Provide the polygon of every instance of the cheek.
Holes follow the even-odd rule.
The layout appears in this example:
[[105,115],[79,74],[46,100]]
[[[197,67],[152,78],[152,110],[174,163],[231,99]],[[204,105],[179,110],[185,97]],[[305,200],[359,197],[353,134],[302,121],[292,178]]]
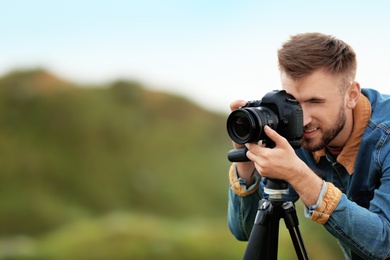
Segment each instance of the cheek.
[[340,109],[338,106],[334,105],[335,106],[330,106],[326,108],[319,109],[316,113],[315,120],[324,127],[331,127],[336,124],[340,119],[343,116],[341,115],[340,114],[341,110]]
[[307,125],[311,123],[314,124],[322,124],[327,125],[332,123],[332,121],[336,121],[337,119],[337,107],[333,108],[333,107],[329,109],[329,107],[317,106],[312,105],[310,106],[303,106],[304,125]]

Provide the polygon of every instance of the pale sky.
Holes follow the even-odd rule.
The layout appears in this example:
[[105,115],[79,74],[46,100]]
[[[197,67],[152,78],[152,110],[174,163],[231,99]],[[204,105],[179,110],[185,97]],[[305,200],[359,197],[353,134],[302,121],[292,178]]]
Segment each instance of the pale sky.
[[74,0],[61,1],[49,0],[2,0],[0,12],[0,75],[17,68],[27,68],[42,67],[76,83],[103,83],[118,79],[136,79],[152,88],[183,95],[208,108],[228,112],[229,103],[235,99],[259,99],[269,91],[281,88],[277,66],[276,51],[289,36],[298,33],[315,31],[333,35],[349,43],[357,51],[358,63],[358,80],[362,87],[371,87],[390,94],[387,78],[390,50],[390,1],[337,0],[317,1],[213,0],[112,0],[108,1]]

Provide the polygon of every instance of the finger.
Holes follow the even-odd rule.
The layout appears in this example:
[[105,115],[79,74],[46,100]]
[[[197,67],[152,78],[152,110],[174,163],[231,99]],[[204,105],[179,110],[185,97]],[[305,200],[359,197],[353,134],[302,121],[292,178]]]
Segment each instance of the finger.
[[245,145],[248,150],[246,154],[247,158],[254,162],[255,162],[259,160],[263,160],[262,159],[264,155],[263,151],[264,147],[263,145],[259,146],[258,144],[254,143],[246,143]]
[[263,145],[259,146],[258,144],[254,143],[246,143],[245,145],[248,150],[249,153],[254,156],[258,156],[259,154],[259,150],[260,152],[259,148],[261,147],[265,147]]
[[243,100],[237,100],[233,101],[230,105],[230,107],[231,111],[235,110],[246,105],[247,103],[247,101]]
[[246,153],[247,158],[251,160],[251,161],[255,161],[257,159],[257,155],[255,155],[253,150],[252,148],[253,144],[247,144],[249,143],[245,144],[246,148],[248,149]]
[[277,132],[267,125],[264,127],[264,131],[267,136],[276,144],[274,145],[278,145],[280,146],[286,144],[287,140],[282,136],[277,133]]

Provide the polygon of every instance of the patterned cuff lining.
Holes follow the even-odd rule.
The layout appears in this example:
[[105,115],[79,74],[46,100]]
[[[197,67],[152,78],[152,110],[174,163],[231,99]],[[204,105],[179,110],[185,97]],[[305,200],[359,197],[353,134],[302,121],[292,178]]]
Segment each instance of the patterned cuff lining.
[[342,192],[331,183],[329,181],[327,184],[327,188],[326,192],[323,197],[321,205],[317,208],[310,208],[310,210],[312,214],[310,219],[321,224],[325,224],[328,220],[341,199]]
[[248,187],[246,187],[245,180],[241,178],[238,178],[238,176],[235,164],[232,164],[229,171],[229,178],[231,186],[231,188],[235,194],[241,197],[244,197],[249,195],[255,192],[257,189],[260,183],[260,176],[254,172],[252,179],[252,184]]

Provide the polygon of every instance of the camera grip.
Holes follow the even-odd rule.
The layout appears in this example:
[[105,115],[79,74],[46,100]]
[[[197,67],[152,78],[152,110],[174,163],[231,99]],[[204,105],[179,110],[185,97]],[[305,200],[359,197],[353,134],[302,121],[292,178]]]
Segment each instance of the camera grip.
[[228,160],[231,162],[244,162],[251,161],[247,158],[246,154],[248,150],[246,147],[241,147],[243,148],[239,148],[231,150],[228,153]]

